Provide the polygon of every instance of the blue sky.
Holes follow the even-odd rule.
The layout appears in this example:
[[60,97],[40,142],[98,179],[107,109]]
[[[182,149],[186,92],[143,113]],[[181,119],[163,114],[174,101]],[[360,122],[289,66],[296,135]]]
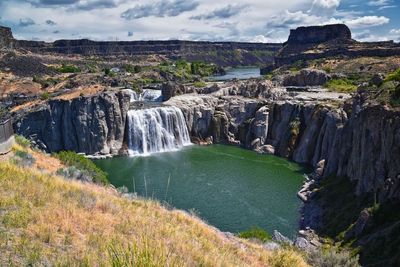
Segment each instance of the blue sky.
[[171,39],[221,41],[278,42],[283,42],[287,40],[289,30],[300,26],[330,24],[335,23],[346,23],[352,31],[354,39],[361,41],[394,40],[400,42],[400,0],[258,0],[139,0],[0,0],[0,25],[12,27],[14,36],[18,39],[53,41],[59,39],[71,39],[86,38],[96,40],[167,40]]

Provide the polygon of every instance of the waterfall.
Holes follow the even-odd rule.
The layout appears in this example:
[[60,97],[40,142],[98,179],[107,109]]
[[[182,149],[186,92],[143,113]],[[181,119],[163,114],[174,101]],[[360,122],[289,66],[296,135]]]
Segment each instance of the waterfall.
[[179,108],[170,106],[166,107],[157,107],[148,109],[136,110],[132,110],[128,111],[128,151],[130,155],[145,155],[150,153],[176,150],[184,146],[191,144],[185,120],[182,112]]
[[137,100],[137,96],[136,92],[131,89],[123,89],[124,92],[126,92],[130,93],[131,97],[130,96],[130,101],[131,103],[136,101]]
[[148,89],[144,89],[140,96],[139,100],[142,101],[148,101],[161,102],[162,100],[161,90]]

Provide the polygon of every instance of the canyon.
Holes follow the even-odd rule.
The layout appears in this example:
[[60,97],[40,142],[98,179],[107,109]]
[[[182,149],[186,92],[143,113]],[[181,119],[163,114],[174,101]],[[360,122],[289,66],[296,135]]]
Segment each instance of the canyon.
[[[284,100],[284,96],[278,91],[275,95],[273,87],[269,89],[272,96],[268,99],[252,99],[234,95],[217,95],[228,88],[223,88],[211,94],[198,95],[194,94],[176,96],[167,101],[163,105],[177,107],[182,111],[191,139],[200,142],[237,145],[264,153],[269,153],[288,158],[298,163],[305,163],[316,167],[319,162],[325,161],[324,175],[335,174],[348,177],[357,182],[357,194],[368,192],[379,192],[379,200],[399,199],[400,195],[399,173],[400,169],[400,160],[398,156],[400,152],[400,112],[388,110],[381,106],[368,104],[361,98],[355,98],[352,103],[343,102],[340,108],[335,108],[325,101]],[[110,91],[95,96],[66,100],[51,101],[28,112],[17,112],[14,116],[14,131],[32,139],[42,149],[49,151],[71,150],[94,155],[111,155],[126,154],[129,142],[129,132],[128,114],[130,97],[127,93]],[[259,87],[268,86],[261,82],[255,85]],[[234,86],[227,89],[234,90]],[[174,125],[178,129],[182,126]]]
[[[322,69],[305,68],[297,69],[290,65],[296,61],[310,61],[323,58],[330,64],[332,57],[347,56],[351,58],[370,56],[386,59],[390,56],[400,55],[400,45],[392,42],[360,43],[352,39],[350,30],[344,25],[329,25],[324,26],[302,27],[291,31],[288,41],[283,44],[222,43],[175,41],[99,42],[84,40],[62,40],[51,43],[15,40],[8,28],[0,28],[0,46],[4,51],[18,48],[22,51],[44,55],[66,55],[122,57],[157,54],[172,59],[201,60],[223,66],[269,64],[262,72],[271,76],[244,80],[233,79],[220,82],[210,81],[197,77],[190,82],[167,81],[142,90],[113,87],[100,87],[92,80],[97,89],[91,94],[77,93],[72,97],[56,97],[12,110],[11,115],[15,132],[31,140],[34,146],[47,152],[71,150],[96,159],[129,155],[140,155],[179,149],[193,142],[201,145],[220,144],[235,146],[266,154],[282,157],[314,169],[298,196],[304,201],[301,225],[302,231],[310,226],[316,230],[322,227],[322,208],[314,205],[321,204],[314,197],[319,189],[317,185],[330,177],[343,178],[355,185],[350,194],[358,199],[366,195],[372,199],[371,209],[387,203],[399,203],[400,196],[400,109],[386,99],[393,96],[398,88],[398,80],[387,80],[383,74],[374,77],[366,70],[362,73],[343,73],[326,67]],[[368,226],[374,223],[370,210],[362,210],[349,227],[356,225],[355,229],[345,233],[350,238],[368,232]],[[326,89],[331,81],[338,81],[347,86],[343,91]],[[371,241],[383,232],[377,231]],[[383,88],[385,83],[390,85],[389,89]],[[356,75],[363,76],[353,79]]]

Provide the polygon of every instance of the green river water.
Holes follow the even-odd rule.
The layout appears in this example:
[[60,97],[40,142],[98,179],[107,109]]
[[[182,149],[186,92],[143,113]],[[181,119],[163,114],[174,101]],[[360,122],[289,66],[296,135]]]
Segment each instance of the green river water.
[[205,146],[191,145],[178,151],[159,153],[144,157],[125,157],[96,160],[95,164],[107,173],[110,183],[117,187],[126,186],[131,191],[136,191],[138,195],[169,203],[173,207],[189,211],[194,210],[197,215],[205,221],[221,230],[235,233],[247,230],[252,226],[257,226],[272,234],[275,229],[291,238],[296,232],[301,202],[296,195],[304,179],[302,168],[298,165],[285,159],[267,155],[260,155],[254,152],[236,147],[219,145]]

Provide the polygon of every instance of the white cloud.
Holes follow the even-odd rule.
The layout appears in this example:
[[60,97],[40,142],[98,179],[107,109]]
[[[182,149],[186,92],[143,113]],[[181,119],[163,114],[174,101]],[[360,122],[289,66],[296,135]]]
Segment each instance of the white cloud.
[[370,1],[366,4],[368,5],[371,6],[380,6],[387,5],[392,1],[390,0],[375,0],[374,1]]
[[377,9],[380,11],[381,11],[385,9],[397,8],[396,7],[398,6],[391,5],[389,6],[382,6]]
[[344,22],[351,28],[357,29],[361,28],[365,28],[383,25],[389,23],[390,19],[386,17],[382,16],[362,16],[364,17],[359,17],[355,19]]
[[[249,41],[282,42],[287,40],[290,28],[302,26],[329,24],[348,22],[352,30],[361,31],[370,28],[370,35],[379,38],[383,28],[375,28],[371,26],[384,25],[385,33],[389,35],[389,30],[400,28],[398,21],[376,15],[379,8],[384,8],[389,5],[369,6],[365,4],[370,0],[365,2],[363,7],[340,5],[345,1],[334,0],[211,0],[35,0],[0,0],[0,25],[12,27],[14,35],[21,39],[29,39],[38,38],[45,41],[52,41],[56,39],[87,38],[97,40],[159,40],[176,39],[222,41]],[[368,11],[374,11],[371,15],[367,17]],[[396,1],[388,1],[393,6]],[[202,18],[199,20],[190,19],[195,17]],[[126,12],[122,19],[120,15]],[[29,24],[26,28],[20,26]]]
[[391,29],[389,32],[390,34],[395,35],[400,35],[400,29]]
[[309,13],[318,16],[332,16],[340,4],[340,0],[314,0],[311,9],[307,12]]

